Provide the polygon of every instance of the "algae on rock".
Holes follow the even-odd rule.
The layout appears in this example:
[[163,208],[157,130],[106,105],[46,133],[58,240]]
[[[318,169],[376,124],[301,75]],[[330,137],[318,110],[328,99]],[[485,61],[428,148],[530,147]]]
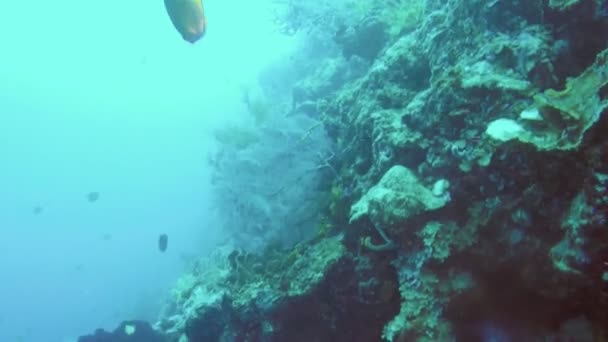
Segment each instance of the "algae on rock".
[[599,118],[601,114],[608,106],[608,99],[605,94],[601,94],[608,82],[608,48],[597,55],[595,63],[578,76],[567,80],[566,88],[561,91],[550,89],[533,97],[544,118],[553,123],[557,127],[563,127],[560,135],[557,140],[542,147],[546,148],[569,149],[578,147],[584,134]]
[[[597,55],[595,63],[578,76],[567,80],[565,90],[548,89],[543,93],[535,94],[534,99],[536,108],[526,110],[519,116],[527,121],[526,125],[522,125],[520,130],[513,133],[507,140],[516,139],[522,142],[534,144],[539,150],[570,150],[578,148],[586,131],[597,121],[608,106],[608,98],[605,93],[608,82],[608,48]],[[537,112],[541,117],[530,120],[528,112]],[[500,119],[491,123],[487,128],[490,133]],[[513,125],[520,125],[516,122],[509,119]]]

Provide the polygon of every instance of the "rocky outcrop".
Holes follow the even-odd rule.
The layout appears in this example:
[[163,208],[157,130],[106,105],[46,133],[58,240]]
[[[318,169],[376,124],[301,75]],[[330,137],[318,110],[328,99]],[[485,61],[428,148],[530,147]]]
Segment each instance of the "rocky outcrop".
[[313,78],[301,81],[296,90],[312,114],[320,119],[336,147],[335,157],[328,161],[333,171],[317,238],[285,251],[269,249],[260,254],[236,253],[225,255],[213,267],[198,265],[158,326],[176,340],[207,341],[419,341],[560,340],[603,341],[608,334],[608,137],[606,55],[608,41],[596,32],[608,32],[608,15],[603,15],[604,4],[594,0],[536,2],[524,1],[427,1],[423,3],[421,19],[412,27],[391,31],[389,21],[376,19],[387,32],[380,36],[387,42],[364,58],[371,60],[369,67],[355,77],[345,77],[347,59],[362,55],[361,42],[349,33],[339,37],[343,55],[319,64],[317,83]]

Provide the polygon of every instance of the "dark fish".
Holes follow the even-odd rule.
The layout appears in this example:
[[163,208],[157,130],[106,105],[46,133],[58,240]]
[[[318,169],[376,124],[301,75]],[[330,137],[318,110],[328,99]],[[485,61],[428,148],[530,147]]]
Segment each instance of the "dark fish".
[[94,202],[98,200],[100,196],[100,193],[98,192],[89,192],[87,196],[87,200],[90,202]]
[[103,238],[104,241],[110,241],[112,238],[112,234],[108,233],[107,233],[105,234],[104,234],[102,238]]
[[165,252],[168,246],[168,236],[165,234],[161,234],[158,239],[158,247],[161,252]]
[[35,206],[32,210],[33,214],[37,215],[42,213],[43,209],[41,206]]

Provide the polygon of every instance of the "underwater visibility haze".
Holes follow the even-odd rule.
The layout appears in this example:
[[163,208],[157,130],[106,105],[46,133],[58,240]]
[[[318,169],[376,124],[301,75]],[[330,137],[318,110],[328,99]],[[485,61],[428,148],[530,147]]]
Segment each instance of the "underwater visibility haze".
[[[68,0],[42,3],[4,2],[0,6],[0,28],[3,44],[0,62],[0,229],[3,235],[0,253],[0,341],[62,341],[101,327],[112,328],[127,317],[155,320],[163,298],[188,263],[188,256],[204,253],[215,243],[219,227],[209,210],[209,173],[206,155],[212,143],[208,133],[219,123],[242,112],[240,85],[252,82],[256,72],[282,52],[283,39],[273,39],[268,25],[252,18],[266,14],[248,3],[226,1],[207,4],[214,15],[214,32],[196,47],[184,42],[172,27],[162,2],[132,1],[85,2]],[[160,253],[157,244],[160,233],[171,236],[167,253]]]
[[31,342],[215,342],[366,342],[385,341],[406,342],[602,342],[608,338],[608,0],[308,0],[209,0],[59,1],[35,3],[3,1],[0,10],[0,341]]

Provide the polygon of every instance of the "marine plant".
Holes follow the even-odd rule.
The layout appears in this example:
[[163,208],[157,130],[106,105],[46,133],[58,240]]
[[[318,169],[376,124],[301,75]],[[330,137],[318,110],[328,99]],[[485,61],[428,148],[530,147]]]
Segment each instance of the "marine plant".
[[[322,205],[323,191],[320,186],[323,179],[331,170],[332,146],[319,122],[305,115],[286,115],[278,111],[271,114],[264,113],[265,119],[260,123],[241,124],[238,130],[227,126],[221,130],[227,134],[217,136],[219,144],[217,152],[213,158],[214,184],[213,192],[216,208],[223,218],[226,234],[239,247],[248,250],[257,250],[272,241],[279,240],[288,245],[304,240],[314,235]],[[219,139],[226,136],[232,139]]]

